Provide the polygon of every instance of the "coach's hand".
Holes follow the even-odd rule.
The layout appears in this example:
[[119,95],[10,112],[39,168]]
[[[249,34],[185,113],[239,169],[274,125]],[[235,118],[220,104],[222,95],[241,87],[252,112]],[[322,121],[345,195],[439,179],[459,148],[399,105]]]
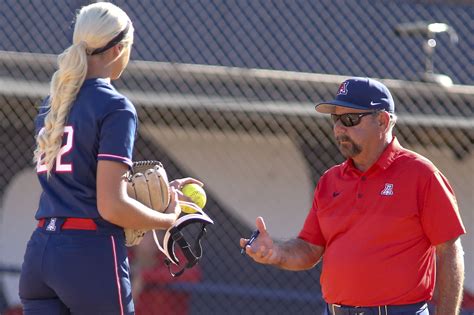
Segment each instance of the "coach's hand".
[[254,242],[250,246],[246,245],[249,239],[241,238],[240,241],[240,245],[243,249],[245,247],[246,254],[252,258],[255,261],[262,264],[272,264],[277,265],[280,261],[278,247],[273,241],[267,231],[264,221],[262,217],[257,217],[256,222],[256,226],[260,233]]

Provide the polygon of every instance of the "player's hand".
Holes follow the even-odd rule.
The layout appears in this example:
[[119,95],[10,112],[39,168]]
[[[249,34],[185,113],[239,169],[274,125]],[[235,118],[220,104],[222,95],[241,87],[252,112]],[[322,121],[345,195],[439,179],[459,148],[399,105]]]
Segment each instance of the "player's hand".
[[178,199],[178,192],[175,188],[170,186],[170,202],[168,206],[165,210],[164,213],[169,214],[173,214],[173,223],[175,222],[181,213],[181,210]]
[[278,248],[271,238],[266,228],[264,221],[262,217],[257,217],[256,222],[256,226],[260,233],[254,242],[250,246],[246,245],[250,239],[240,238],[240,246],[245,249],[246,254],[252,258],[255,261],[262,264],[278,264],[280,260],[278,250]]
[[[192,199],[184,195],[181,191],[181,190],[186,184],[190,184],[193,183],[198,185],[202,187],[203,183],[200,181],[191,177],[188,177],[184,178],[176,179],[170,182],[170,187],[176,188],[178,196],[178,200],[181,202],[192,203]],[[193,208],[198,206],[192,204],[195,206],[189,205],[189,206]]]

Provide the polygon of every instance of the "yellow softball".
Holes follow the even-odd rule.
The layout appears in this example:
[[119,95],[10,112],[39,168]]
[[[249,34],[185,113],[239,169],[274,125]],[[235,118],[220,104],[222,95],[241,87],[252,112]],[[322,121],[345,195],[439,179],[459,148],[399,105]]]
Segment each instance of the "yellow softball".
[[[192,184],[187,184],[183,186],[181,190],[183,194],[191,199],[193,203],[194,203],[202,209],[203,209],[206,203],[207,199],[207,198],[206,194],[204,190],[201,186],[197,184],[191,183]],[[181,207],[182,211],[186,212],[187,213],[193,213],[196,211],[195,210],[187,206],[183,205]]]

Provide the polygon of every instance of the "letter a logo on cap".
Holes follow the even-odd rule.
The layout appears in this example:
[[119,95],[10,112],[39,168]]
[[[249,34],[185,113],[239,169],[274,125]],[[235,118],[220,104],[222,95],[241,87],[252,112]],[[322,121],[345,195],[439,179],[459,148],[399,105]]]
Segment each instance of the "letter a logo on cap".
[[338,90],[337,95],[347,95],[348,92],[347,87],[349,83],[350,82],[347,81],[343,82],[340,86]]

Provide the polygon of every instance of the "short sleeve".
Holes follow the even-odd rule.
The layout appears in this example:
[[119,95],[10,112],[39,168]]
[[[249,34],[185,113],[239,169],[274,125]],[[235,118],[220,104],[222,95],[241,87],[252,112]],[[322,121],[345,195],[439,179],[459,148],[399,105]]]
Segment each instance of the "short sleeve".
[[137,117],[136,112],[131,104],[127,104],[122,108],[115,109],[111,111],[103,118],[100,131],[98,160],[110,160],[124,163],[130,166],[132,165],[132,155],[134,142],[137,129]]
[[431,174],[424,190],[424,196],[423,205],[420,213],[422,225],[425,232],[432,245],[437,245],[458,237],[466,232],[461,219],[456,199],[453,190],[445,177],[437,170]]
[[317,212],[318,208],[317,206],[318,186],[315,190],[312,206],[305,220],[303,227],[298,236],[298,238],[302,239],[312,244],[321,246],[325,247],[326,241],[323,236],[319,223]]

